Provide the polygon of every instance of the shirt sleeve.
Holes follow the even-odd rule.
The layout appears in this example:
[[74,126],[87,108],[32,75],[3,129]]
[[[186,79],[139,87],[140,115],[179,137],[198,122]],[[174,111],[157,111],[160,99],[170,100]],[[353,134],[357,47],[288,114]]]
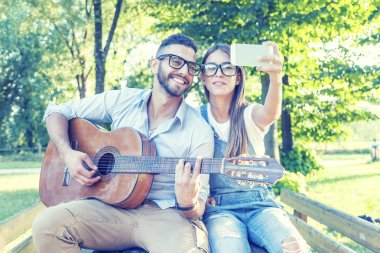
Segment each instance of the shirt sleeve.
[[109,123],[113,120],[109,112],[113,106],[117,99],[119,95],[119,91],[107,91],[100,94],[90,97],[77,100],[72,100],[65,103],[59,105],[52,103],[49,104],[46,110],[44,115],[43,120],[46,120],[48,116],[55,112],[59,113],[66,117],[69,120],[75,118],[84,118],[95,123]]
[[252,111],[255,106],[258,106],[258,104],[249,104],[245,109],[244,114],[244,118],[245,126],[246,128],[249,141],[252,145],[255,151],[255,155],[261,156],[265,154],[264,138],[269,129],[269,126],[264,129],[263,129],[256,125],[252,119]]
[[[192,151],[190,155],[190,157],[196,157],[200,155],[204,158],[211,158],[213,157],[214,149],[214,140],[212,131],[210,127],[204,122],[201,123],[203,123],[201,129],[198,129],[197,133],[196,131],[197,137],[193,139],[197,142],[195,143],[194,147],[195,147]],[[209,181],[209,175],[207,174],[202,174],[200,175],[201,185],[201,189],[198,197],[205,201],[207,201],[207,199],[209,195],[210,190]]]

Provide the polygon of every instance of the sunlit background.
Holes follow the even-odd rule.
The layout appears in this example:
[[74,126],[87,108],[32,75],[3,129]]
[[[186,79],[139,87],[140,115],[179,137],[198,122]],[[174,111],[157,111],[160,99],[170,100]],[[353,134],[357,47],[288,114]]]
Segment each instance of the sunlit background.
[[[132,0],[95,1],[75,0],[14,0],[0,2],[0,221],[5,219],[39,201],[38,188],[39,173],[45,149],[49,140],[42,117],[47,104],[51,102],[60,103],[68,100],[91,96],[104,90],[119,89],[125,87],[150,88],[153,82],[148,62],[154,55],[162,39],[172,34],[181,32],[193,38],[198,44],[198,63],[209,47],[217,43],[229,44],[234,43],[260,44],[268,40],[277,42],[284,59],[283,72],[283,109],[281,117],[267,135],[266,144],[275,143],[267,152],[281,161],[288,173],[275,188],[278,195],[281,187],[285,187],[356,216],[369,215],[375,219],[380,217],[379,184],[380,176],[380,114],[380,0],[340,0],[251,1],[243,0],[200,0],[190,1],[168,0],[164,1]],[[269,86],[268,78],[251,68],[246,68],[246,88],[247,102],[263,103],[262,95]],[[206,102],[200,78],[196,78],[191,90],[186,96],[186,100],[195,107]],[[358,252],[370,252],[324,227],[325,232],[351,246]],[[101,2],[101,16],[94,9],[93,2]],[[95,36],[95,16],[102,27]],[[105,69],[105,75],[101,77],[97,68]],[[32,169],[32,173],[24,169]]]

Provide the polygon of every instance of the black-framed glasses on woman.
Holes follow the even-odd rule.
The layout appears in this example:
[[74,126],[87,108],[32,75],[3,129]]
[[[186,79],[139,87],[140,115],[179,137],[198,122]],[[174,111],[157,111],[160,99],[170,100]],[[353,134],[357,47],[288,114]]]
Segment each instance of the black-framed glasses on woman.
[[188,73],[193,76],[198,75],[200,71],[200,67],[197,63],[189,61],[186,60],[179,56],[172,54],[164,54],[159,56],[155,59],[161,60],[165,58],[169,57],[169,66],[175,69],[181,69],[186,63],[188,67]]
[[208,63],[206,64],[202,64],[201,69],[203,75],[207,77],[208,77],[212,76],[216,74],[219,68],[221,69],[222,74],[224,74],[226,76],[235,76],[237,72],[237,68],[239,67],[233,65],[230,63],[217,64],[213,63]]

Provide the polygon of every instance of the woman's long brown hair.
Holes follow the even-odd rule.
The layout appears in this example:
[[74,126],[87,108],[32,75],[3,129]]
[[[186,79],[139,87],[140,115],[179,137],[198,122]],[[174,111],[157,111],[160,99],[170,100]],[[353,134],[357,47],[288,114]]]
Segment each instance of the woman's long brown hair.
[[[234,157],[238,156],[242,154],[246,154],[248,149],[248,141],[247,131],[245,127],[244,118],[244,110],[246,107],[244,91],[245,81],[244,83],[245,76],[243,67],[237,67],[237,75],[240,75],[240,79],[239,84],[235,86],[233,97],[229,108],[230,124],[230,129],[228,142],[227,144],[225,158]],[[226,53],[230,56],[230,47],[227,45],[215,45],[209,49],[203,57],[202,64],[204,64],[211,53],[220,50]],[[205,85],[204,86],[204,90],[208,101],[210,101],[210,94]]]

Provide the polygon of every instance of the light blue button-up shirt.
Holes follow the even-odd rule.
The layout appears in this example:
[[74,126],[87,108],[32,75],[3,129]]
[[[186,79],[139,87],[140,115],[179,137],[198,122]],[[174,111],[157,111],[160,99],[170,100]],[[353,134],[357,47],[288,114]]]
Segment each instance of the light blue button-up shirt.
[[[50,103],[45,112],[44,121],[52,112],[58,112],[65,116],[68,120],[79,117],[90,121],[94,123],[111,123],[112,130],[122,127],[130,127],[142,133],[151,139],[153,139],[156,146],[157,156],[172,157],[196,157],[200,155],[204,157],[213,157],[214,142],[212,130],[203,119],[198,111],[190,106],[183,100],[174,118],[168,120],[159,125],[152,133],[149,133],[149,129],[147,109],[147,104],[153,90],[144,90],[129,88],[124,88],[121,90],[111,90],[91,97],[78,100],[72,100],[64,104],[58,105]],[[155,202],[163,209],[175,206],[174,178],[174,174],[159,174],[154,176],[154,180],[149,194],[146,198]],[[201,189],[199,197],[206,201],[209,191],[209,175],[201,174]]]

